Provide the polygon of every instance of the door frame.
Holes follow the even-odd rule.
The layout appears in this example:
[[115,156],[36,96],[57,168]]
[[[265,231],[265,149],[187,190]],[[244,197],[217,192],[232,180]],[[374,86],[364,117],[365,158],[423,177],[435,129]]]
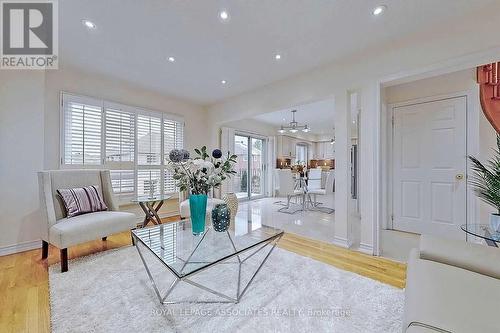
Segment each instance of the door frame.
[[[473,105],[474,98],[478,98],[478,93],[470,90],[424,97],[396,103],[387,104],[386,113],[386,130],[384,134],[386,138],[386,150],[381,154],[387,158],[382,158],[382,169],[386,170],[387,180],[386,194],[382,198],[382,211],[384,216],[381,227],[385,230],[394,230],[392,215],[393,213],[393,186],[394,182],[393,178],[394,140],[394,128],[393,124],[394,108],[409,106],[462,97],[466,97],[466,114],[465,125],[466,145],[465,149],[466,153],[466,160],[465,181],[468,182],[468,176],[471,172],[471,166],[467,158],[468,155],[476,155],[479,151],[479,109]],[[466,182],[465,201],[466,199],[466,213],[465,218],[466,224],[477,219],[479,215],[476,200],[469,200],[475,196],[473,192]]]
[[[252,139],[259,139],[263,141],[262,158],[263,162],[262,165],[263,169],[262,176],[263,174],[262,187],[262,194],[251,197],[251,178],[249,175],[247,178],[247,196],[243,198],[238,198],[239,201],[242,202],[254,200],[261,199],[267,196],[267,184],[268,182],[267,177],[269,166],[268,156],[269,142],[269,138],[265,136],[254,133],[247,132],[238,130],[235,130],[234,135],[235,136],[240,136],[247,137],[250,143]],[[251,145],[249,143],[248,157],[251,151],[250,149]],[[251,163],[249,157],[248,159],[248,167]],[[233,141],[235,140],[233,136]],[[250,170],[248,168],[248,173]]]

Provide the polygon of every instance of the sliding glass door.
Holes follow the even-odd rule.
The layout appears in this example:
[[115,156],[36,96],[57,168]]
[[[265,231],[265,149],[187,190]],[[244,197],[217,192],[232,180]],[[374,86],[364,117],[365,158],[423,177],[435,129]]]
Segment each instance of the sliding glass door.
[[238,157],[235,169],[237,173],[233,178],[233,187],[236,194],[239,199],[253,199],[263,197],[265,194],[265,175],[266,155],[265,151],[266,147],[266,140],[261,138],[254,137],[246,135],[237,134],[235,137],[235,153]]

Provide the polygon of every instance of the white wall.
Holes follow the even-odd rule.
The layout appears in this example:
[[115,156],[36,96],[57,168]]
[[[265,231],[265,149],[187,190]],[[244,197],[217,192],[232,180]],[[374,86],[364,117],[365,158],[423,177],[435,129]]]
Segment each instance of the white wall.
[[39,242],[33,243],[32,241],[39,239],[40,223],[37,172],[43,168],[44,108],[44,94],[45,72],[37,70],[28,71],[14,70],[2,70],[0,74],[0,215],[0,255],[18,250],[26,250],[39,246]]
[[[478,145],[474,147],[468,147],[468,153],[475,156],[484,161],[492,156],[492,148],[496,147],[496,132],[489,123],[481,109],[478,93],[479,87],[476,81],[476,73],[475,69],[469,69],[438,76],[409,83],[392,86],[385,89],[385,95],[387,104],[403,102],[420,98],[442,95],[465,92],[469,93],[468,110],[469,120],[476,120],[468,122],[468,127],[475,127],[472,132],[476,134],[478,141]],[[479,208],[476,212],[472,212],[471,215],[475,216],[473,223],[480,221],[486,224],[489,220],[489,214],[495,210],[475,197],[471,192],[470,194],[477,205],[472,209]],[[469,138],[468,142],[477,141],[473,138]]]
[[54,71],[48,71],[46,78],[45,101],[45,143],[45,157],[44,168],[49,169],[59,169],[60,153],[60,92],[64,91],[104,99],[110,101],[183,116],[186,124],[185,132],[186,148],[190,150],[206,144],[208,136],[207,117],[206,112],[202,107],[168,96],[107,77],[88,73],[72,69],[62,69]]
[[[351,90],[361,91],[361,125],[360,132],[361,142],[360,163],[361,243],[377,248],[377,238],[373,232],[378,223],[380,203],[378,181],[380,173],[378,161],[379,147],[380,100],[379,87],[380,82],[398,78],[404,75],[420,74],[462,65],[466,62],[486,63],[491,60],[493,51],[485,55],[481,53],[500,46],[499,40],[491,37],[491,32],[497,28],[497,11],[500,7],[500,3],[488,12],[483,13],[481,24],[472,16],[463,18],[458,25],[456,21],[444,22],[444,28],[438,30],[423,29],[414,34],[372,50],[365,50],[344,60],[268,85],[209,107],[211,127],[216,129],[218,124],[225,121],[252,117],[261,114],[334,96],[335,100],[336,156],[336,209],[335,233],[339,238],[346,237],[349,187],[347,182],[348,168],[348,151],[347,128],[350,123],[346,94]],[[211,139],[216,143],[216,136]]]
[[272,126],[266,123],[252,119],[242,119],[240,120],[230,121],[223,124],[224,127],[228,127],[237,130],[251,133],[256,134],[263,136],[276,136],[276,129]]

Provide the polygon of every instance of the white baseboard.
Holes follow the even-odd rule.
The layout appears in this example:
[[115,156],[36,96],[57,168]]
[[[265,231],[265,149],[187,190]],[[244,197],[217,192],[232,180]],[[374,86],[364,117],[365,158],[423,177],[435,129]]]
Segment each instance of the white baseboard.
[[333,242],[333,244],[341,247],[348,248],[348,243],[347,239],[335,236],[334,237],[332,244]]
[[368,244],[362,243],[360,243],[359,248],[358,250],[363,253],[371,255],[374,255],[373,250],[373,246]]
[[[41,240],[37,240],[33,241],[30,241],[17,244],[10,245],[8,246],[0,247],[0,256],[3,256],[17,253],[31,250],[41,248]],[[160,215],[160,218],[165,218],[175,216],[179,213],[173,210],[172,212],[168,212]],[[144,218],[142,217],[137,219],[137,223],[142,223]]]
[[17,253],[31,250],[41,248],[41,240],[37,240],[33,241],[30,241],[12,245],[7,246],[3,247],[0,248],[0,256],[3,256]]

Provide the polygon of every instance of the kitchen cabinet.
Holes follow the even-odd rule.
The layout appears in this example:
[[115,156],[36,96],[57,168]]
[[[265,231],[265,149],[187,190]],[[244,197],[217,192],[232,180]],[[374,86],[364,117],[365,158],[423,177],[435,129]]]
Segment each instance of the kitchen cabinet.
[[331,144],[330,142],[325,142],[325,147],[326,145],[325,152],[325,159],[334,159],[335,157],[335,144]]
[[277,143],[277,150],[278,157],[290,158],[295,157],[295,153],[296,139],[286,136],[281,135],[283,136],[278,136]]
[[335,155],[335,144],[332,145],[329,141],[326,141],[322,142],[316,142],[315,145],[314,158],[317,159],[321,160],[326,159],[334,159]]

